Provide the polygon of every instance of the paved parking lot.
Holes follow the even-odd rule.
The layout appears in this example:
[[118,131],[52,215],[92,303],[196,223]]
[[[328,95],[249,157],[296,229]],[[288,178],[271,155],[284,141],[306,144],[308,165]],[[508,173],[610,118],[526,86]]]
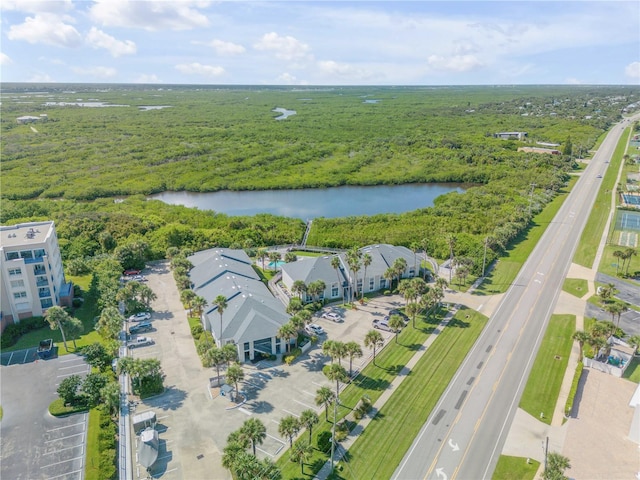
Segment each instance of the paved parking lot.
[[[62,418],[53,417],[48,412],[48,406],[57,396],[56,390],[61,380],[73,374],[85,375],[90,371],[82,356],[71,355],[45,360],[30,359],[29,351],[20,351],[13,355],[9,365],[0,367],[2,382],[0,399],[3,409],[3,418],[0,424],[0,444],[1,458],[0,477],[10,479],[58,479],[79,480],[84,477],[84,470],[87,424],[88,414],[77,414]],[[14,360],[26,357],[27,363],[17,364]]]
[[[390,309],[401,307],[404,303],[399,296],[381,297],[372,300],[355,310],[346,311],[337,307],[327,307],[326,311],[334,311],[342,316],[345,322],[337,323],[316,316],[312,321],[321,325],[327,333],[313,348],[290,366],[267,362],[244,366],[245,378],[240,387],[247,397],[246,403],[237,408],[226,398],[209,389],[209,379],[215,375],[215,369],[202,369],[188,325],[187,318],[172,276],[165,262],[148,267],[144,273],[158,298],[153,304],[152,320],[155,330],[143,334],[154,340],[155,344],[134,349],[132,355],[136,358],[159,358],[166,376],[165,383],[167,390],[164,394],[144,401],[138,405],[134,414],[149,410],[156,411],[161,446],[158,459],[151,472],[154,478],[172,479],[187,478],[230,478],[229,472],[221,467],[221,457],[228,435],[239,427],[250,417],[259,418],[267,428],[267,437],[257,450],[259,456],[275,458],[286,449],[289,440],[281,437],[278,431],[279,420],[288,415],[299,416],[305,409],[311,409],[323,416],[323,408],[315,405],[316,391],[322,386],[335,387],[322,373],[322,366],[330,360],[322,354],[322,341],[327,338],[345,341],[355,340],[362,346],[364,355],[353,363],[353,370],[361,369],[371,358],[371,351],[364,346],[363,337],[372,327],[371,323],[374,318],[383,318]],[[137,465],[137,478],[144,478],[145,472]],[[388,341],[393,337],[392,333],[380,331]],[[348,369],[348,360],[343,360],[343,365]]]

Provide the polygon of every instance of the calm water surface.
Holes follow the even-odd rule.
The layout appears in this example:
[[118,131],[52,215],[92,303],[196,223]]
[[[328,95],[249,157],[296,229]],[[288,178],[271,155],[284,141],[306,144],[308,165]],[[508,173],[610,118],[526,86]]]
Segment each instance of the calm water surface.
[[432,206],[436,197],[453,191],[464,192],[463,184],[411,184],[409,185],[375,186],[364,187],[358,186],[348,186],[320,189],[274,190],[262,191],[224,191],[205,193],[179,192],[166,192],[148,197],[170,204],[194,207],[203,210],[212,210],[234,216],[264,213],[299,218],[306,220],[318,217],[330,218],[360,215],[373,215],[383,213],[399,213]]

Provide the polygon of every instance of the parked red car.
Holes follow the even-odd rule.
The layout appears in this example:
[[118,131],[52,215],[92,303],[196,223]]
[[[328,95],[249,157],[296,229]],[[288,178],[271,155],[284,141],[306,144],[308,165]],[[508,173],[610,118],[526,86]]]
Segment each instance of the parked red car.
[[141,270],[131,269],[130,270],[126,270],[122,273],[126,276],[130,276],[139,275],[141,272]]

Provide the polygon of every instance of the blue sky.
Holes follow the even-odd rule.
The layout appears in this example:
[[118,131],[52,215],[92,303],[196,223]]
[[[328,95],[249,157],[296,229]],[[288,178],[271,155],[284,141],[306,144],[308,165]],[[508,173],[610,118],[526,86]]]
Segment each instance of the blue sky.
[[499,2],[370,1],[216,1],[194,0],[151,1],[139,0],[59,1],[49,0],[1,0],[0,74],[4,82],[43,82],[286,85],[452,85],[487,84],[640,84],[640,1]]

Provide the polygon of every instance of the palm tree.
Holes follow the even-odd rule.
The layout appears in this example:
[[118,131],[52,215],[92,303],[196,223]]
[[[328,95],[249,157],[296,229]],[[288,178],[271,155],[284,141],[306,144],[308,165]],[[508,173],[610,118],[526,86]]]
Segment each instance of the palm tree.
[[449,247],[450,255],[449,262],[450,260],[449,269],[449,283],[451,283],[452,279],[452,275],[454,256],[454,249],[456,245],[456,237],[452,234],[450,234],[447,238],[447,242]]
[[282,325],[279,329],[277,333],[277,337],[283,339],[287,339],[286,346],[286,353],[289,353],[290,349],[290,340],[295,337],[297,337],[297,332],[294,326],[289,322]]
[[[616,263],[616,276],[618,275],[620,264],[620,260],[624,258],[624,252],[619,250],[617,250],[613,252],[613,256],[618,260]],[[623,259],[623,263],[624,265],[624,261]]]
[[398,342],[398,335],[404,325],[404,321],[403,318],[399,315],[391,315],[388,322],[389,328],[390,328],[394,331],[395,335],[395,340],[397,344]]
[[583,350],[584,344],[588,342],[590,337],[588,333],[587,332],[578,330],[579,331],[574,332],[572,338],[579,343],[579,361],[582,361],[583,357]]
[[635,355],[636,353],[637,355],[640,350],[640,335],[634,335],[629,338],[629,344],[633,346],[635,349]]
[[360,269],[362,253],[357,247],[353,247],[347,254],[347,263],[351,272],[353,272],[353,275],[351,279],[351,290],[350,301],[353,301],[357,294],[357,273]]
[[316,395],[315,400],[316,405],[325,407],[325,421],[328,421],[328,408],[334,400],[334,396],[333,393],[329,387],[323,386],[316,391]]
[[293,252],[289,252],[285,253],[284,259],[286,263],[291,263],[297,261],[297,255]]
[[282,418],[279,424],[279,428],[278,429],[280,434],[289,438],[290,444],[290,448],[294,447],[293,446],[293,437],[299,432],[300,428],[300,423],[298,419],[292,415],[289,415]]
[[398,285],[399,287],[400,280],[407,267],[407,263],[405,259],[403,258],[397,258],[393,263],[392,267],[394,271],[398,281]]
[[303,426],[309,431],[309,443],[312,439],[312,432],[313,426],[319,423],[319,419],[317,414],[312,409],[307,409],[302,412],[300,418],[299,423]]
[[262,444],[266,436],[266,427],[259,419],[255,418],[251,418],[246,420],[240,429],[241,435],[248,439],[251,444],[254,457],[256,456],[256,444]]
[[281,255],[280,253],[276,251],[271,251],[273,252],[269,252],[268,257],[273,268],[273,271],[276,271],[277,267],[277,262],[281,260]]
[[389,283],[388,290],[392,291],[393,290],[392,285],[393,287],[393,280],[395,277],[395,272],[393,268],[392,267],[388,267],[383,274],[383,276]]
[[352,374],[352,366],[353,358],[358,358],[363,356],[363,352],[361,347],[358,343],[354,341],[350,341],[345,344],[345,349],[346,353],[349,358],[349,378]]
[[324,372],[327,377],[330,381],[335,381],[336,385],[335,398],[339,400],[339,386],[340,382],[345,383],[348,381],[347,371],[340,365],[335,363],[330,365],[328,369]]
[[309,440],[309,442],[300,442],[296,444],[291,453],[291,460],[295,462],[299,462],[301,467],[301,473],[304,474],[304,464],[311,460],[313,453],[314,449]]
[[204,362],[206,367],[207,366],[215,367],[217,372],[217,377],[220,378],[220,374],[219,371],[221,366],[226,363],[226,359],[222,349],[214,346],[206,351],[203,357]]
[[201,316],[204,309],[207,305],[207,300],[204,298],[200,296],[196,296],[192,301],[191,305],[193,310],[197,313],[198,317],[200,317]]
[[302,300],[302,294],[306,292],[307,292],[307,286],[303,280],[295,280],[291,288],[292,293],[297,294],[300,299]]
[[307,310],[303,310],[298,311],[296,315],[303,321],[305,325],[309,323],[310,322],[312,318],[312,313]]
[[65,350],[69,351],[68,350],[65,334],[63,327],[71,318],[65,310],[61,307],[57,306],[54,306],[49,308],[46,312],[45,317],[49,325],[51,330],[55,330],[59,329],[61,333]]
[[412,321],[412,325],[414,329],[416,328],[415,323],[416,316],[419,315],[423,308],[420,302],[415,302],[410,304],[405,308],[406,314],[410,317]]
[[238,354],[237,345],[230,343],[223,346],[221,350],[225,361],[228,367],[232,362],[238,362]]
[[371,265],[372,261],[372,257],[369,253],[365,253],[362,257],[362,264],[364,268],[363,277],[363,285],[361,295],[361,299],[363,299],[366,282],[366,277],[367,267]]
[[84,331],[84,326],[81,320],[77,318],[73,317],[69,317],[68,321],[65,324],[65,328],[66,332],[73,342],[74,350],[77,350],[76,340]]
[[542,476],[543,480],[558,480],[567,479],[564,475],[565,470],[571,467],[570,460],[566,457],[556,452],[550,452],[545,459],[545,468]]
[[419,243],[415,241],[410,244],[409,248],[410,248],[414,255],[414,275],[417,276],[419,275],[419,271],[417,267],[417,254],[421,247]]
[[342,287],[342,283],[340,279],[340,270],[341,264],[340,257],[336,255],[336,256],[332,257],[331,262],[331,267],[335,269],[337,277],[337,281],[338,287],[341,293],[341,296],[344,303],[344,290]]
[[626,275],[628,275],[628,270],[631,263],[631,257],[637,255],[637,250],[633,248],[629,247],[625,249],[623,257],[626,264],[625,276]]
[[223,325],[222,320],[224,311],[228,306],[226,298],[224,295],[218,295],[214,301],[214,306],[217,307],[220,318],[220,326],[218,342],[220,347],[222,347],[222,341]]
[[234,384],[235,388],[235,394],[236,394],[235,398],[237,399],[239,392],[238,387],[238,383],[244,379],[244,373],[240,365],[236,364],[233,364],[228,367],[227,372],[227,381]]
[[332,340],[328,339],[323,342],[322,347],[322,351],[324,355],[332,357],[331,358],[331,363],[333,363],[335,358],[334,355],[335,351],[334,346],[335,340]]
[[182,290],[180,294],[180,298],[181,302],[187,309],[191,311],[193,302],[197,295],[196,294],[193,290],[189,289],[185,290]]
[[376,365],[375,361],[376,357],[376,350],[384,345],[384,340],[380,332],[376,330],[371,330],[365,335],[364,342],[365,346],[373,350],[373,365]]
[[300,316],[301,315],[296,314],[289,319],[289,323],[296,329],[297,333],[301,332],[304,328],[306,324],[305,320]]
[[257,258],[261,261],[262,265],[262,269],[264,272],[265,268],[265,259],[268,258],[268,250],[265,248],[259,248],[257,254]]

